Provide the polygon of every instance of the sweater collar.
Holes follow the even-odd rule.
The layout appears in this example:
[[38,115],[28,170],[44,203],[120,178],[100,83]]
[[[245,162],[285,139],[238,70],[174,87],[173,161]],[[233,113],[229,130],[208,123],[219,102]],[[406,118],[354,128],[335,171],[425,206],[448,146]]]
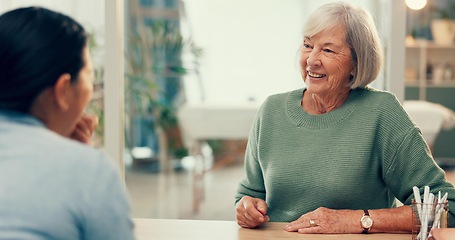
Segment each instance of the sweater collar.
[[339,123],[348,117],[355,109],[359,99],[366,89],[359,88],[351,90],[349,97],[343,105],[336,109],[327,113],[318,115],[313,115],[306,112],[302,109],[301,104],[303,93],[307,88],[303,88],[296,90],[289,92],[289,93],[286,99],[286,112],[288,116],[295,125],[301,127],[312,129],[321,129],[328,128]]

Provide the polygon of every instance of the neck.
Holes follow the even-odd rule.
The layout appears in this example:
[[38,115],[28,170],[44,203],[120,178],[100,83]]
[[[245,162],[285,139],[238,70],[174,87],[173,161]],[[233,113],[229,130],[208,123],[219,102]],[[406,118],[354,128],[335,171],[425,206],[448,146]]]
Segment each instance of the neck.
[[322,94],[317,94],[306,91],[304,93],[301,104],[303,109],[307,112],[311,114],[324,114],[332,111],[338,108],[344,104],[348,98],[351,89],[347,89],[344,91],[335,93],[320,95]]

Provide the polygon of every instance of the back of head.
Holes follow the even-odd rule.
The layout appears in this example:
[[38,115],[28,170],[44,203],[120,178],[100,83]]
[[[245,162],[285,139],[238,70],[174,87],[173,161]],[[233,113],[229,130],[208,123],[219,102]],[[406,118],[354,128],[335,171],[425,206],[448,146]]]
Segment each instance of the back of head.
[[28,7],[10,11],[0,16],[0,109],[5,109],[28,112],[36,97],[46,88],[54,85],[60,75],[66,73],[70,73],[72,81],[76,81],[78,73],[84,65],[83,50],[87,42],[87,35],[83,27],[70,17],[44,8],[36,7]]
[[315,12],[311,14],[307,20],[303,30],[303,34],[310,37],[322,31],[333,28],[344,27],[346,31],[346,43],[350,46],[352,60],[355,67],[355,75],[350,83],[351,88],[364,87],[376,79],[381,69],[383,61],[383,53],[382,46],[376,26],[370,13],[364,9],[345,2],[334,2],[319,7]]

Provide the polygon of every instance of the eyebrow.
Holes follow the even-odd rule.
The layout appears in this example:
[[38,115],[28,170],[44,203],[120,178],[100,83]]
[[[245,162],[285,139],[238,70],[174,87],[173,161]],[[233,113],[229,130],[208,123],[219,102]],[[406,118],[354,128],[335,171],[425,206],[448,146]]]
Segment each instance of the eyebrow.
[[[326,42],[322,45],[326,47],[328,46],[332,46],[337,48],[341,48],[343,47],[342,44],[339,44],[331,42]],[[308,36],[304,36],[305,39],[303,40],[307,40],[311,41],[311,38]]]

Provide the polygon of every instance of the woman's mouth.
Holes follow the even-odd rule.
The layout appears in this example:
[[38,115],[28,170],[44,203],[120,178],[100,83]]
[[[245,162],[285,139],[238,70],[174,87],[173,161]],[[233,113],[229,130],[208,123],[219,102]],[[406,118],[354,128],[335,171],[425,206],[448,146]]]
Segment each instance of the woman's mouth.
[[308,76],[312,77],[313,78],[322,78],[326,76],[325,74],[320,74],[307,71]]

